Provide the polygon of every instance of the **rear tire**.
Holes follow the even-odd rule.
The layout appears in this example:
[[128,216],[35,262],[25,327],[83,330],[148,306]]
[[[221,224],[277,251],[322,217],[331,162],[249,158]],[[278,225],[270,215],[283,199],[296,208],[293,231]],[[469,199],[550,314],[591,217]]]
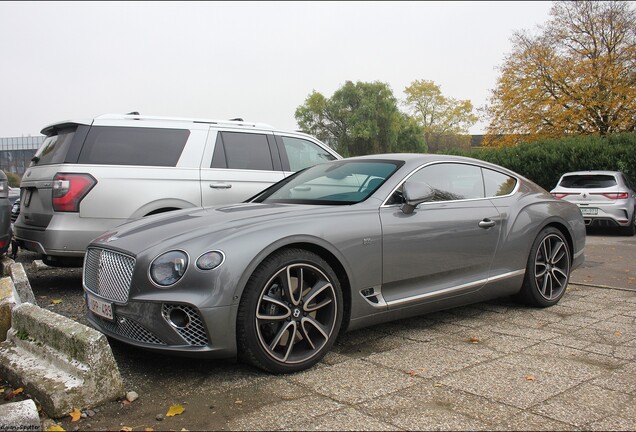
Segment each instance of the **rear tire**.
[[621,227],[621,234],[625,235],[626,236],[632,236],[636,235],[636,208],[635,208],[632,214],[631,222],[629,226],[623,227]]
[[564,235],[557,229],[553,227],[546,227],[535,239],[528,258],[525,277],[521,290],[516,298],[526,304],[536,307],[547,307],[557,304],[564,294],[569,280],[571,265],[570,250]]

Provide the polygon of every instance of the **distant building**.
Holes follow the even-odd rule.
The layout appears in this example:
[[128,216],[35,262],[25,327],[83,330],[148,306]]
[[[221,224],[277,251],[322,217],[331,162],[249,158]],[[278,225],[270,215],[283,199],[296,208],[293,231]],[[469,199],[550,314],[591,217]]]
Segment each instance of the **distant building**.
[[45,136],[30,136],[26,137],[16,137],[0,138],[0,168],[6,173],[11,173],[16,174],[21,177],[29,166],[31,159],[44,140]]

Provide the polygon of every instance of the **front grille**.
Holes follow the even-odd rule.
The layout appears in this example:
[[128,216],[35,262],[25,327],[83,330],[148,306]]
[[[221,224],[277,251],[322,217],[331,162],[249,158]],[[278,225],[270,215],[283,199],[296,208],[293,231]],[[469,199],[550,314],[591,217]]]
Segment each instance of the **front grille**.
[[[172,304],[163,304],[162,309],[162,314],[168,323],[171,323],[172,326],[186,342],[192,346],[208,346],[208,339],[204,324],[197,311],[192,307],[186,305]],[[181,326],[177,326],[172,323],[169,317],[174,310],[178,310],[185,313],[189,318],[187,325]]]
[[132,320],[127,318],[119,318],[115,317],[115,321],[111,321],[101,320],[100,323],[105,329],[111,332],[136,341],[149,344],[162,345],[166,344],[159,338],[139,324]]
[[106,299],[116,302],[123,303],[127,303],[135,263],[135,259],[127,255],[105,249],[95,248],[88,248],[84,264],[84,286],[90,291]]

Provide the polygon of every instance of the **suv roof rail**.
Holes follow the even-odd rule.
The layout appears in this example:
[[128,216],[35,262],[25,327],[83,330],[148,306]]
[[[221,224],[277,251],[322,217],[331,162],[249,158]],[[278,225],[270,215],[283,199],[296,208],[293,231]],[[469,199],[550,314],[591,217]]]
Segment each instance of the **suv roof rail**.
[[96,119],[105,120],[122,120],[126,119],[145,120],[174,121],[180,122],[213,124],[225,126],[246,127],[265,129],[275,129],[274,127],[268,124],[264,123],[246,122],[239,118],[228,120],[209,119],[189,118],[176,117],[154,116],[139,115],[138,111],[125,114],[104,114],[96,117]]

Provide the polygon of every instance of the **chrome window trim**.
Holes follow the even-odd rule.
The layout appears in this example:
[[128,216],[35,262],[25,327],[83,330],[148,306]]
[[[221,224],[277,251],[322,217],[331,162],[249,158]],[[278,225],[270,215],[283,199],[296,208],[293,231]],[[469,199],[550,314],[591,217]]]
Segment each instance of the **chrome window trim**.
[[[477,167],[481,169],[487,169],[515,179],[516,183],[514,188],[509,194],[505,195],[490,197],[442,201],[436,201],[423,203],[417,206],[445,203],[466,202],[481,200],[489,200],[509,197],[515,194],[518,190],[520,186],[520,182],[519,178],[497,170],[468,162],[458,161],[447,160],[443,161],[439,161],[429,162],[419,166],[410,173],[395,187],[392,190],[383,201],[380,207],[383,208],[390,208],[402,205],[400,204],[387,204],[387,201],[391,198],[398,188],[412,176],[421,170],[429,166],[440,164],[449,164],[447,163],[466,165]],[[483,172],[482,174],[482,181],[483,179]]]

